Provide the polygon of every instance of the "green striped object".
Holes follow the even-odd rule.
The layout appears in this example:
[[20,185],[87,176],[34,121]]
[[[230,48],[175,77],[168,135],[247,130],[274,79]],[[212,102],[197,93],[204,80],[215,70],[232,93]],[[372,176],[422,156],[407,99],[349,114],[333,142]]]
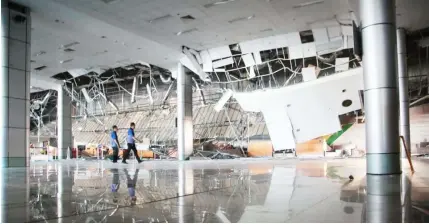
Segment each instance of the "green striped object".
[[331,146],[338,138],[350,128],[353,124],[354,123],[349,123],[351,124],[346,124],[342,126],[342,130],[339,131],[331,135],[326,141],[327,145]]

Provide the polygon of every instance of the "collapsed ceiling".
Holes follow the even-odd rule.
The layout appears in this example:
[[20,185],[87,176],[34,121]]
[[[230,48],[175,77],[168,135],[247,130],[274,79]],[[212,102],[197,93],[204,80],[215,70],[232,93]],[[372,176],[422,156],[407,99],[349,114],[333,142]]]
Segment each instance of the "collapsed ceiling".
[[[337,1],[320,1],[316,4],[305,4],[309,1],[295,1],[291,3],[287,1],[247,1],[249,9],[243,10],[243,15],[230,14],[243,6],[240,1],[220,1],[183,3],[178,1],[173,4],[182,5],[178,13],[173,13],[173,7],[158,15],[152,14],[141,23],[144,29],[134,22],[124,24],[133,14],[120,12],[119,8],[133,9],[130,2],[118,1],[112,3],[75,1],[72,5],[69,1],[58,1],[44,0],[52,11],[48,12],[37,3],[24,0],[17,0],[28,5],[33,9],[34,26],[32,43],[35,49],[32,59],[32,77],[47,76],[62,83],[74,102],[75,116],[92,117],[114,113],[125,113],[136,110],[152,110],[174,107],[176,67],[178,60],[189,69],[193,77],[194,105],[206,105],[216,103],[227,89],[238,91],[250,91],[269,88],[277,88],[309,80],[305,71],[309,68],[314,68],[317,73],[316,77],[325,76],[360,66],[358,59],[354,55],[353,49],[354,43],[352,22],[355,16],[350,10],[354,6],[343,2],[339,5]],[[425,29],[418,30],[423,22],[421,20],[418,25],[410,27],[409,40],[410,45],[409,58],[410,65],[416,65],[420,67],[410,82],[410,91],[413,99],[426,94],[425,77],[422,71],[428,57],[426,48],[415,46],[427,36]],[[212,9],[216,11],[216,16],[225,17],[227,29],[218,29],[216,35],[202,35],[210,33],[198,25],[203,16],[200,12],[213,13]],[[279,19],[264,19],[263,15],[286,7],[293,9],[293,18],[282,18],[282,23],[273,23]],[[55,121],[55,110],[45,109],[41,112],[36,105],[34,120],[46,116]],[[413,19],[404,20],[405,9],[414,5],[400,3],[400,24],[409,24]],[[174,29],[172,25],[177,18],[184,24],[191,24]],[[335,9],[327,10],[327,15],[321,15],[316,12],[334,5]],[[266,13],[261,10],[261,3],[270,8]],[[31,94],[35,103],[42,95]],[[44,89],[34,85],[32,90],[37,92]],[[152,3],[141,2],[140,6],[146,4],[154,6],[160,2]],[[63,9],[63,14],[57,14],[55,9]],[[100,27],[96,32],[89,29],[95,26]],[[72,20],[78,14],[82,19]],[[207,41],[200,45],[194,41]],[[321,20],[315,21],[314,16],[319,16]],[[44,107],[49,108],[54,106],[48,103]],[[256,9],[256,13],[245,14]],[[206,20],[211,24],[217,20]],[[191,4],[190,10],[183,9]],[[286,29],[293,24],[293,30]],[[49,46],[50,39],[55,46]],[[82,35],[69,35],[74,32]],[[218,38],[218,34],[227,38]],[[77,36],[73,40],[68,37]],[[51,110],[50,115],[44,114]],[[55,93],[49,96],[55,98]],[[261,19],[266,22],[258,23]],[[252,26],[245,25],[252,22]],[[212,43],[206,42],[213,39]]]

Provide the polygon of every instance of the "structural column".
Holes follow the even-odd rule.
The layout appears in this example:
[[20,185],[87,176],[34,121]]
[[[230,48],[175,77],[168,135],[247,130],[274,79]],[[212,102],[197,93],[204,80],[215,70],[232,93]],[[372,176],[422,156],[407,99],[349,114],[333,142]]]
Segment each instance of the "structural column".
[[63,159],[67,158],[67,153],[70,153],[70,151],[73,147],[72,128],[72,123],[71,112],[72,106],[71,101],[71,97],[68,96],[66,91],[65,91],[62,86],[58,88],[57,101],[57,142],[58,150],[57,154],[59,159]]
[[[405,143],[407,149],[411,150],[410,137],[410,125],[409,108],[408,85],[408,76],[407,63],[406,40],[406,34],[404,29],[398,28],[396,32],[397,36],[398,68],[399,99],[400,125],[400,135],[404,137]],[[401,146],[401,157],[406,157],[406,153],[402,143]]]
[[26,167],[18,170],[3,169],[0,173],[0,200],[2,204],[0,212],[0,220],[2,223],[11,222],[28,222],[29,208],[13,209],[14,205],[28,203],[30,194],[29,179],[29,137],[30,119],[29,115],[30,83],[30,42],[31,24],[30,9],[13,3],[6,0],[1,0],[1,39],[0,46],[1,56],[0,61],[1,65],[0,84],[0,163],[1,168],[8,167]]
[[0,76],[0,123],[1,127],[0,132],[0,155],[2,167],[24,167],[29,165],[29,137],[30,119],[29,115],[30,81],[30,45],[31,21],[29,9],[6,0],[2,0],[1,23],[1,33],[2,39],[0,49],[2,54],[0,60],[2,68]]
[[397,174],[401,173],[400,159],[399,132],[399,108],[397,76],[396,49],[396,42],[395,1],[387,0],[360,0],[361,23],[362,29],[364,85],[365,89],[364,95],[365,103],[366,131],[367,169],[367,174]]
[[177,122],[178,144],[178,160],[185,160],[192,154],[193,150],[193,127],[192,104],[192,77],[186,74],[184,66],[180,63],[178,63],[177,72]]

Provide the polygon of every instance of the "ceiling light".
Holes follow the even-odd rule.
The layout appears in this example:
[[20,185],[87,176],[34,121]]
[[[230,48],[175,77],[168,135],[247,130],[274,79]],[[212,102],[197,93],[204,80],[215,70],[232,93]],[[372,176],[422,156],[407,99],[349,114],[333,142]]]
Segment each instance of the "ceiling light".
[[35,56],[38,56],[46,54],[46,52],[45,51],[41,51],[37,53],[36,52]]
[[265,29],[259,31],[261,32],[269,32],[274,31],[273,28],[269,28]]
[[185,23],[190,22],[195,20],[195,18],[194,17],[190,15],[188,15],[180,17],[181,21],[183,21]]
[[72,46],[79,44],[80,44],[80,43],[76,41],[68,44],[62,45],[61,44],[60,49],[69,48]]
[[241,17],[228,21],[229,23],[233,23],[246,20],[250,20],[254,18],[256,16],[252,15],[251,16],[245,17]]
[[61,60],[60,63],[62,64],[73,61],[73,59],[69,59],[65,60]]
[[40,71],[44,69],[48,67],[46,66],[41,66],[36,68],[33,70]]
[[188,15],[180,17],[181,19],[186,20],[195,20],[195,18],[194,17],[190,15]]
[[315,0],[317,1],[312,1],[299,4],[293,6],[293,8],[300,8],[309,6],[313,5],[320,4],[324,3],[324,0]]
[[155,23],[163,21],[168,19],[172,17],[169,13],[168,15],[166,15],[152,19],[147,22],[151,23]]
[[177,32],[176,35],[178,36],[189,33],[194,32],[198,30],[197,28],[193,28],[193,29],[186,30]]
[[75,50],[71,48],[68,48],[64,49],[64,52],[74,52]]
[[103,2],[107,4],[110,4],[118,1],[120,0],[100,0]]
[[220,0],[218,1],[204,5],[205,8],[209,8],[214,6],[223,4],[231,2],[233,2],[236,0]]
[[97,56],[103,54],[108,53],[108,50],[104,50],[104,51],[97,52],[94,54],[93,55],[93,56]]

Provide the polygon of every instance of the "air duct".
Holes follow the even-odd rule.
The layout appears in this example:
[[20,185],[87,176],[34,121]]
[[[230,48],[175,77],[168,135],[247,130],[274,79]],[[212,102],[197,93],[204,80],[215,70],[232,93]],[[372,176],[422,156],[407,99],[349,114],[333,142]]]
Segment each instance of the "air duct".
[[171,82],[171,76],[165,76],[167,75],[160,74],[160,78],[163,83],[166,84],[170,84]]

